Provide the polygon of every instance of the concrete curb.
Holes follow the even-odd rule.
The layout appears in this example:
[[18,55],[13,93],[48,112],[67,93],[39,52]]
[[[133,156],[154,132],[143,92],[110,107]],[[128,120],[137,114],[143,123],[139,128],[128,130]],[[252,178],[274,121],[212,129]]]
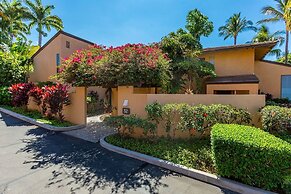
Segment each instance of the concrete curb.
[[84,128],[87,126],[85,125],[79,125],[67,127],[57,127],[42,123],[39,122],[34,119],[31,118],[14,112],[0,107],[0,112],[2,112],[11,116],[19,119],[25,121],[34,125],[36,125],[45,129],[53,131],[62,132],[70,131],[79,129]]
[[111,151],[128,156],[157,166],[176,172],[198,180],[208,183],[237,192],[243,194],[275,194],[275,193],[254,187],[243,184],[235,181],[224,178],[208,173],[199,170],[193,169],[177,164],[157,158],[143,154],[133,151],[119,147],[113,145],[106,142],[105,140],[106,136],[100,139],[100,145],[105,148]]

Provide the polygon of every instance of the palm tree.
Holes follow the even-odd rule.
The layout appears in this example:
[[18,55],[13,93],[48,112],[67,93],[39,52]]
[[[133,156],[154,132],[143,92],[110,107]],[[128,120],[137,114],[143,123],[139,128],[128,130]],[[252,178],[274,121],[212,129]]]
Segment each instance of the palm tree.
[[219,30],[219,36],[224,36],[224,40],[225,40],[230,37],[233,37],[234,39],[234,45],[238,44],[237,43],[237,38],[238,34],[244,31],[249,30],[255,30],[257,29],[253,26],[253,22],[249,20],[248,20],[244,17],[245,18],[241,18],[241,13],[237,13],[239,14],[235,14],[229,18],[226,22],[226,25],[220,27]]
[[266,19],[264,19],[258,22],[259,23],[274,22],[283,21],[285,24],[286,37],[285,48],[285,62],[287,65],[288,57],[288,49],[289,39],[289,35],[291,28],[291,0],[274,0],[276,3],[276,8],[271,6],[267,6],[262,8],[262,13],[268,15],[270,15],[270,17]]
[[[274,33],[272,33],[270,32],[268,27],[264,25],[262,25],[259,29],[258,27],[257,33],[253,38],[251,42],[254,43],[262,42],[273,41],[278,41],[280,46],[283,44],[285,39],[281,35],[285,34],[285,32],[283,31],[277,31]],[[273,49],[268,53],[271,55],[276,55],[278,58],[281,54],[281,50],[279,49]]]
[[31,2],[30,0],[26,0],[25,2],[28,6],[29,10],[26,15],[26,19],[30,21],[29,26],[30,29],[35,26],[39,36],[38,39],[38,45],[41,46],[42,44],[42,36],[46,37],[47,35],[48,34],[44,31],[44,27],[47,31],[51,31],[51,27],[57,29],[55,30],[59,30],[63,29],[63,23],[61,19],[57,16],[55,15],[51,15],[51,11],[55,8],[54,7],[53,5],[43,5],[41,0],[35,0],[35,3]]
[[28,27],[23,21],[24,13],[28,10],[24,7],[23,7],[20,0],[14,0],[10,2],[6,0],[3,0],[0,4],[0,20],[1,38],[1,42],[5,42],[6,43],[11,44],[13,40],[13,38],[17,37],[21,37],[24,39],[26,39],[25,35],[29,33]]

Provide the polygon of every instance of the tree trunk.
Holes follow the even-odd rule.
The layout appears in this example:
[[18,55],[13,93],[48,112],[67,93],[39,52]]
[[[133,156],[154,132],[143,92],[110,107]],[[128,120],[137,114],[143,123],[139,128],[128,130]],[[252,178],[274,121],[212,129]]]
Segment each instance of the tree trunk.
[[42,43],[42,35],[39,31],[38,44],[38,46],[41,47]]
[[234,45],[238,44],[237,43],[237,36],[234,36]]
[[289,37],[289,32],[290,31],[286,30],[286,38],[285,53],[285,64],[289,63],[288,62],[288,55],[289,51],[288,51]]

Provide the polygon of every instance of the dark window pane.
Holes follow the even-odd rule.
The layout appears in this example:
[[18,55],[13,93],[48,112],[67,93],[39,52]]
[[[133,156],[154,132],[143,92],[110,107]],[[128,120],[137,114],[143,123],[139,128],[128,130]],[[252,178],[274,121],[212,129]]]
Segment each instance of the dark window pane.
[[284,75],[283,77],[282,75],[281,84],[281,97],[284,98],[289,98],[291,101],[291,75]]

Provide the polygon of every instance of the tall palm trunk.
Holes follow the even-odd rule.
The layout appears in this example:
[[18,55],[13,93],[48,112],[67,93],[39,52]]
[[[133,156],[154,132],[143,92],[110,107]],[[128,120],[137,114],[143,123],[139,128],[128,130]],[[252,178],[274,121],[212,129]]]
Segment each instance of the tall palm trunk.
[[42,43],[42,35],[40,31],[39,33],[38,42],[38,46],[41,47]]
[[289,32],[290,31],[286,30],[286,38],[285,53],[285,64],[289,63],[288,62],[288,55],[289,51],[288,51],[289,37]]
[[237,35],[235,35],[234,38],[234,45],[238,44],[237,43]]

